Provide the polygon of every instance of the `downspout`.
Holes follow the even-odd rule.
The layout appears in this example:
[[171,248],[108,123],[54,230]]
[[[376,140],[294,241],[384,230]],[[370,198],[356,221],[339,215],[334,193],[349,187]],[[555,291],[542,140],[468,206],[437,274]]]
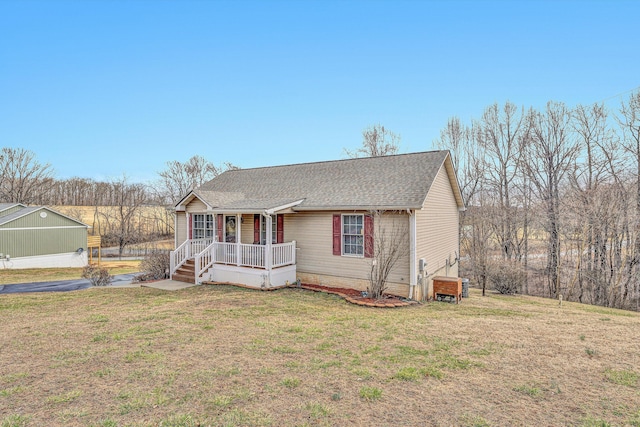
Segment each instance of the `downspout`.
[[416,261],[417,261],[416,243],[417,239],[416,220],[416,215],[414,210],[413,213],[410,209],[406,209],[409,216],[409,231],[410,245],[409,249],[410,253],[409,255],[410,267],[410,278],[409,299],[413,299],[415,292],[415,287],[417,283]]
[[265,242],[265,269],[267,273],[267,283],[268,287],[271,287],[271,277],[272,255],[272,218],[268,211],[265,211],[261,213],[265,218],[266,228],[265,235],[266,233]]

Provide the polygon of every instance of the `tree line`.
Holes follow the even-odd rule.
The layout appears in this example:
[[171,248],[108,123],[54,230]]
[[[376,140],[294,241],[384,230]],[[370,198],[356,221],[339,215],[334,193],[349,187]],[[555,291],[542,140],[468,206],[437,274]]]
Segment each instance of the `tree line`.
[[159,172],[156,180],[147,184],[130,182],[126,175],[107,181],[98,181],[88,178],[57,179],[53,167],[47,163],[41,163],[33,152],[22,148],[3,147],[0,151],[0,203],[21,203],[27,205],[93,207],[91,219],[79,208],[66,209],[65,213],[77,219],[86,221],[91,226],[90,233],[102,236],[104,245],[118,245],[121,256],[126,245],[173,237],[173,205],[190,190],[197,187],[228,169],[237,169],[234,165],[227,163],[217,166],[197,154],[185,162],[173,161],[167,162],[164,169]]
[[640,92],[634,92],[613,111],[601,103],[571,108],[560,102],[549,102],[544,110],[526,109],[509,102],[488,106],[479,119],[464,124],[458,117],[450,117],[436,144],[451,151],[467,209],[461,217],[461,243],[467,274],[485,289],[488,283],[504,292],[518,292],[572,300],[611,307],[638,309],[640,302]]

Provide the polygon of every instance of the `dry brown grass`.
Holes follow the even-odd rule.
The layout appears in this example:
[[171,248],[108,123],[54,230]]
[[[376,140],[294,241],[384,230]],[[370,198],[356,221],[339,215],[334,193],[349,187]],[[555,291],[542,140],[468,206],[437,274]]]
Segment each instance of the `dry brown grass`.
[[186,426],[196,425],[253,426],[383,426],[640,425],[640,316],[635,313],[571,303],[558,307],[557,302],[530,297],[480,296],[476,290],[458,306],[439,302],[400,309],[372,309],[350,305],[338,297],[292,289],[265,293],[223,286],[202,286],[171,293],[146,288],[89,290],[65,293],[9,295],[0,296],[0,317],[4,320],[0,337],[0,421],[1,425]]
[[[82,274],[82,268],[34,268],[32,269],[14,269],[0,270],[0,285],[36,282],[43,282],[63,280],[71,280],[80,279]],[[140,261],[136,260],[131,261],[127,260],[108,260],[102,259],[100,266],[108,269],[111,275],[132,273],[140,271]],[[97,263],[97,259],[94,259],[94,263]]]

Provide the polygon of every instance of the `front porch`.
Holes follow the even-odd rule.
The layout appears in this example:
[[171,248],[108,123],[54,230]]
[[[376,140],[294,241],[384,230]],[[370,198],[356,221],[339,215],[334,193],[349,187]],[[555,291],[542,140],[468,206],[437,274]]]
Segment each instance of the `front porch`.
[[170,264],[171,278],[175,280],[192,281],[197,284],[208,282],[234,283],[257,288],[267,288],[283,286],[296,281],[296,242],[257,244],[248,244],[235,242],[220,242],[210,238],[205,239],[188,239],[170,254]]

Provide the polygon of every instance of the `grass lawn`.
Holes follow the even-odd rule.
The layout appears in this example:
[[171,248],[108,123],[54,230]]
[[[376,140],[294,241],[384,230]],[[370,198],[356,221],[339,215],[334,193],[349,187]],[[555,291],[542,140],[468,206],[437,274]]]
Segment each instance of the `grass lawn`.
[[[36,282],[41,282],[80,279],[83,268],[39,268],[37,269],[22,269],[8,270],[0,269],[0,285]],[[140,271],[139,267],[140,261],[133,261],[105,260],[103,259],[100,266],[108,269],[111,275],[132,273]]]
[[99,288],[63,293],[0,295],[0,425],[159,426],[504,426],[519,425],[552,426],[640,426],[640,316],[635,313],[571,303],[563,303],[530,297],[482,296],[475,290],[459,305],[436,303],[397,309],[373,309],[351,305],[338,297],[294,289],[264,292],[221,286],[201,286],[174,292],[145,288]]

